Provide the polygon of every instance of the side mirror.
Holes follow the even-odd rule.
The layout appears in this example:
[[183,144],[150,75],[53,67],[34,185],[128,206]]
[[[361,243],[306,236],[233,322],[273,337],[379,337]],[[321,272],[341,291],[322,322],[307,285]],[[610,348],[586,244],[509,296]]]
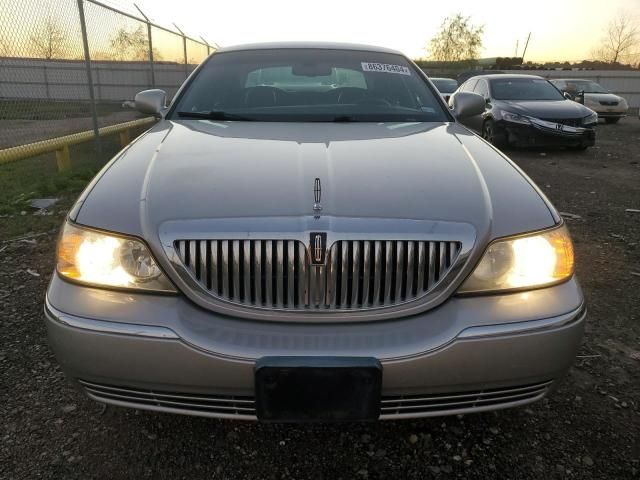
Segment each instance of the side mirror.
[[166,107],[166,92],[159,89],[151,89],[139,92],[135,97],[135,105],[137,110],[143,113],[161,117],[163,111]]
[[449,100],[449,105],[452,110],[453,115],[458,119],[462,119],[482,114],[485,110],[487,102],[484,97],[475,93],[467,92],[457,92],[452,94]]

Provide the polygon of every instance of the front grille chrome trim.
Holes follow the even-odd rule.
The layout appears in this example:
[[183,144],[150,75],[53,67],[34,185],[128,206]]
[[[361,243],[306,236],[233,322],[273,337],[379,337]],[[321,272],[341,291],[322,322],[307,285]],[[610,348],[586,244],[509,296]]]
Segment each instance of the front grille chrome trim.
[[383,241],[357,240],[338,240],[328,248],[327,265],[311,265],[307,256],[305,245],[297,240],[264,240],[206,239],[190,240],[180,239],[174,242],[180,260],[198,286],[216,299],[248,307],[292,311],[326,311],[365,310],[389,307],[416,300],[427,294],[447,276],[454,266],[462,244],[456,241],[387,240]]
[[[420,313],[438,305],[455,292],[481,254],[476,241],[485,241],[471,224],[422,220],[327,217],[320,219],[279,218],[268,221],[262,218],[170,221],[160,226],[159,239],[164,255],[156,252],[159,263],[183,294],[198,305],[224,315],[280,322],[338,323],[391,319]],[[310,233],[319,231],[326,232],[325,261],[323,265],[312,265],[309,249]],[[446,249],[446,272],[439,273],[439,243],[455,244],[455,249]],[[238,272],[239,288],[234,289],[233,255],[240,255]],[[195,270],[190,262],[190,244],[197,241],[196,256],[199,262]],[[282,303],[278,302],[278,261],[282,261]],[[396,284],[394,274],[400,264],[402,271],[401,284]],[[282,241],[282,258],[278,260],[278,241]],[[238,252],[233,249],[233,241],[238,241]],[[348,275],[343,283],[343,266]],[[353,276],[354,260],[357,274]],[[294,246],[291,256],[290,241]],[[246,256],[250,257],[247,270]],[[402,257],[398,263],[398,251]]]

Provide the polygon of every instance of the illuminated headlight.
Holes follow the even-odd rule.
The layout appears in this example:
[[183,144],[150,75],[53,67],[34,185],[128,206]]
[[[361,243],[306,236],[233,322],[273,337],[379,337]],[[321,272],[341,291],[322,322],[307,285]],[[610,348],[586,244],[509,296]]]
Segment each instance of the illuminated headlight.
[[501,115],[503,119],[504,120],[510,122],[523,124],[527,124],[527,126],[530,122],[528,118],[528,117],[514,113],[505,111],[500,111]]
[[583,122],[581,122],[585,125],[596,123],[597,123],[598,119],[598,114],[594,112],[592,114],[588,116],[583,118]]
[[64,227],[59,241],[57,253],[57,271],[62,277],[88,285],[154,291],[175,292],[175,288],[159,268],[145,244],[135,238],[113,235],[93,230],[78,227],[68,223]]
[[459,290],[460,293],[479,293],[537,288],[558,283],[568,279],[574,274],[574,256],[572,243],[565,225],[561,227],[531,235],[527,235],[496,241],[489,246],[481,260]]

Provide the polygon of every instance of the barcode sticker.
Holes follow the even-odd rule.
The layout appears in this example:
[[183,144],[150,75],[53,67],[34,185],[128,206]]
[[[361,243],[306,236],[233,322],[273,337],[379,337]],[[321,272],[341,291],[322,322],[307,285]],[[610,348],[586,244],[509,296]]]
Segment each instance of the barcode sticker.
[[365,71],[374,72],[391,73],[405,75],[412,75],[408,67],[398,65],[367,62],[361,62],[362,70]]

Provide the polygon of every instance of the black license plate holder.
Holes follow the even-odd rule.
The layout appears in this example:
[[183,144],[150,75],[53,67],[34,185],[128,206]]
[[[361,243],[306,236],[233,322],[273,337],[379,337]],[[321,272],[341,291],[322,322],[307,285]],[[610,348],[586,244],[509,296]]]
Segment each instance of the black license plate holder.
[[270,422],[315,422],[370,421],[377,420],[380,413],[380,403],[382,376],[382,367],[378,359],[366,357],[263,357],[256,362],[255,373],[256,411],[259,420]]

